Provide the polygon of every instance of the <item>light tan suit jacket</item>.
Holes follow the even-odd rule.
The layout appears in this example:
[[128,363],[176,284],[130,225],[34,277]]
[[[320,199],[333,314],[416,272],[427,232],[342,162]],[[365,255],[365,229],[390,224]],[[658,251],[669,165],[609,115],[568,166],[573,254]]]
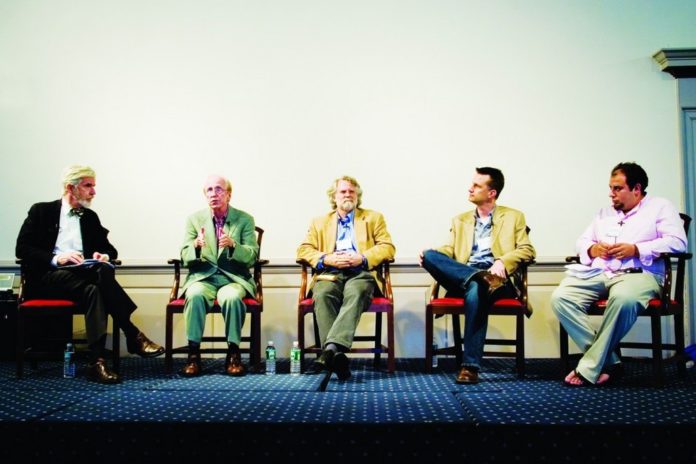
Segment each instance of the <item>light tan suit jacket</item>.
[[[383,262],[394,258],[395,249],[382,214],[371,210],[356,208],[354,218],[354,229],[358,250],[367,259],[367,266],[370,271]],[[334,252],[336,243],[338,214],[334,211],[326,215],[313,219],[306,236],[304,240],[297,250],[297,259],[306,261],[315,269],[321,257]],[[376,279],[380,291],[382,291],[384,283],[379,275],[373,271],[373,275]],[[310,287],[316,280],[318,273],[316,273]]]
[[[491,239],[491,249],[495,259],[500,259],[505,266],[508,275],[516,270],[520,262],[535,259],[535,250],[530,241],[526,228],[526,222],[523,212],[497,204],[493,212]],[[470,257],[473,245],[475,224],[475,211],[473,210],[456,216],[452,221],[449,243],[437,249],[437,250],[461,263],[467,263]]]

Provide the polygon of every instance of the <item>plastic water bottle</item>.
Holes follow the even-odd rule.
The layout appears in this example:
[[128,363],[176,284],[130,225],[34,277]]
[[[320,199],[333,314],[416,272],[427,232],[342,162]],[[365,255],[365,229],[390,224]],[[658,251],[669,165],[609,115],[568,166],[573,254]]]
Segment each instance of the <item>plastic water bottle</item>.
[[432,358],[432,362],[431,367],[433,368],[437,368],[438,366],[438,357],[436,353],[436,352],[438,348],[438,344],[433,339],[432,348],[433,355]]
[[266,359],[266,368],[265,375],[274,375],[276,372],[276,349],[272,340],[269,340],[265,351]]
[[290,374],[296,376],[301,374],[301,350],[299,346],[299,342],[294,340],[290,353]]
[[64,352],[64,356],[63,377],[66,378],[75,378],[76,368],[74,358],[74,347],[72,343],[67,343],[66,348]]

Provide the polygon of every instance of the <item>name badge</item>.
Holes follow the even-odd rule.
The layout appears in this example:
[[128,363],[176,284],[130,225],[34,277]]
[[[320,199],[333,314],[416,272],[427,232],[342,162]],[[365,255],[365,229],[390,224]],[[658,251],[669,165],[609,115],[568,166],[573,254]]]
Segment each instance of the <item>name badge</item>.
[[617,222],[617,218],[611,217],[613,218],[606,218],[602,228],[604,232],[604,236],[610,238],[616,238],[620,236],[621,228]]

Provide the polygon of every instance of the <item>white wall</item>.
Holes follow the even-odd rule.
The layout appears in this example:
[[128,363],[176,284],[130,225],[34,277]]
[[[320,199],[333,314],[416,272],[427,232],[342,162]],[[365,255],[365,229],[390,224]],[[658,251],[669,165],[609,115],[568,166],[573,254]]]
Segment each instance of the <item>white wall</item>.
[[650,174],[650,191],[680,204],[682,195],[674,79],[661,72],[650,56],[660,48],[693,46],[696,41],[696,3],[689,1],[402,1],[185,1],[3,0],[0,4],[0,152],[3,162],[0,264],[13,262],[15,236],[30,204],[58,197],[60,170],[70,163],[85,163],[97,169],[99,194],[94,204],[126,263],[160,264],[177,253],[186,214],[205,205],[199,189],[205,176],[213,171],[229,176],[235,185],[233,204],[252,213],[267,231],[263,254],[274,263],[290,263],[311,217],[328,210],[324,192],[331,178],[347,172],[361,180],[365,191],[364,206],[384,212],[397,247],[397,262],[414,262],[418,250],[443,242],[452,216],[468,208],[465,193],[475,166],[494,165],[504,169],[508,182],[500,202],[525,210],[541,262],[565,255],[594,212],[605,203],[609,169],[618,161],[639,161]]

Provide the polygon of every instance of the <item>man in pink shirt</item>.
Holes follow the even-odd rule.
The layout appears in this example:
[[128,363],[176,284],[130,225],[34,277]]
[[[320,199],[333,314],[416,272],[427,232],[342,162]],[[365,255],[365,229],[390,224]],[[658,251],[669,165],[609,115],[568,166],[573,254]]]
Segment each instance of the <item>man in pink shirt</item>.
[[[620,361],[615,350],[650,300],[660,295],[664,277],[664,264],[656,258],[663,252],[682,252],[686,250],[687,241],[682,222],[677,210],[668,200],[647,195],[648,175],[637,163],[620,163],[612,169],[609,186],[612,205],[601,209],[575,244],[583,268],[577,269],[564,279],[552,295],[551,306],[567,333],[584,353],[576,368],[565,377],[565,383],[571,386],[606,383]],[[590,324],[587,309],[593,301],[604,298],[608,300],[602,323],[596,331]]]

